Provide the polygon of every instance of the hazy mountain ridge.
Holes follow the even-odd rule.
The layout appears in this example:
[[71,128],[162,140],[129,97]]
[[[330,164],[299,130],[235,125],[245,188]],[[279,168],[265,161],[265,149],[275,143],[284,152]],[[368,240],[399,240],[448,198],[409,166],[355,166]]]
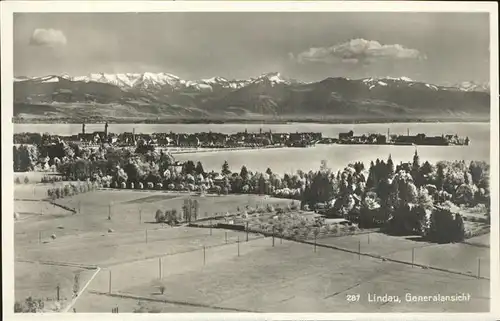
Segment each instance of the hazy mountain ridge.
[[314,115],[360,117],[389,117],[489,115],[490,95],[488,85],[469,82],[460,83],[455,86],[441,86],[415,81],[405,77],[395,78],[391,77],[379,78],[352,79],[337,77],[309,83],[283,78],[280,73],[274,72],[245,80],[231,80],[221,77],[189,81],[168,73],[137,73],[115,74],[96,73],[86,76],[52,75],[41,77],[19,77],[14,79],[14,116],[21,117],[70,117],[75,114],[79,117],[142,117],[146,118],[186,116],[190,117],[231,116],[244,117],[254,115],[283,116]]

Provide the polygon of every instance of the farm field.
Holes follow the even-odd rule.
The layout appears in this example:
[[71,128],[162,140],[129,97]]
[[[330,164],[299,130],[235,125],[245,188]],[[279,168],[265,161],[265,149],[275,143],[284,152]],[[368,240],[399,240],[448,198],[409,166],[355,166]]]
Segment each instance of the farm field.
[[[58,237],[69,234],[74,236],[88,233],[100,235],[108,233],[109,228],[114,232],[123,231],[131,232],[135,231],[144,234],[146,229],[153,230],[159,228],[159,224],[154,223],[154,216],[157,209],[177,209],[180,214],[184,199],[190,197],[198,200],[200,205],[199,216],[222,214],[235,211],[239,207],[243,208],[247,204],[254,206],[258,203],[274,203],[288,204],[289,200],[276,199],[255,195],[199,196],[191,196],[185,193],[168,193],[161,191],[99,190],[56,200],[58,204],[80,211],[80,214],[74,214],[59,207],[48,206],[47,212],[34,218],[15,225],[16,236],[29,235],[25,238],[27,242],[38,243],[39,232],[46,236],[55,233]],[[33,207],[33,203],[14,201],[20,209],[26,203]],[[108,216],[111,212],[112,219],[108,221]]]
[[247,205],[255,207],[257,205],[276,204],[285,205],[292,202],[289,200],[256,195],[226,195],[222,196],[210,195],[201,196],[192,194],[161,191],[110,190],[101,190],[77,195],[67,198],[57,200],[56,203],[76,209],[80,208],[82,214],[89,213],[92,215],[97,215],[101,213],[107,217],[111,204],[111,214],[119,213],[121,219],[127,221],[130,217],[135,223],[138,219],[140,210],[147,216],[146,220],[152,220],[157,209],[168,210],[175,209],[180,213],[185,199],[190,198],[198,200],[199,204],[199,218],[218,215],[223,215],[228,212],[232,213],[236,212],[238,208],[242,209]]
[[[195,304],[207,307],[206,312],[213,308],[238,309],[256,312],[366,312],[425,311],[430,312],[453,311],[487,311],[489,306],[489,281],[427,270],[365,257],[358,259],[357,255],[322,248],[314,252],[312,246],[288,241],[277,243],[275,247],[270,247],[268,238],[247,244],[261,244],[260,248],[239,256],[235,255],[224,260],[212,262],[207,259],[207,264],[196,270],[164,275],[161,283],[166,289],[163,295],[158,293],[159,280],[155,280],[138,286],[127,283],[114,290],[121,294]],[[408,303],[404,301],[405,292],[415,295],[431,295],[436,294],[449,295],[464,292],[472,294],[470,302],[452,303]],[[404,302],[397,304],[368,303],[366,293],[399,295]],[[363,294],[359,302],[347,303],[346,294]],[[77,303],[77,310],[83,312],[87,304],[84,298]]]
[[[138,307],[139,301],[150,309],[166,312],[233,312],[237,310],[265,312],[363,312],[424,311],[437,312],[486,311],[489,307],[489,281],[381,260],[321,247],[314,252],[314,246],[276,238],[272,247],[272,238],[250,233],[246,243],[246,233],[219,229],[163,226],[153,222],[156,209],[180,209],[186,197],[196,197],[200,204],[200,216],[235,212],[238,207],[272,204],[287,204],[292,201],[261,197],[256,195],[197,196],[159,191],[99,190],[57,200],[62,205],[81,210],[76,215],[71,212],[56,214],[62,208],[49,206],[49,212],[15,223],[15,254],[20,268],[16,268],[16,300],[32,293],[54,295],[57,284],[71,289],[75,268],[57,267],[42,264],[46,261],[100,266],[101,270],[74,306],[78,312],[110,312],[111,308],[119,307],[120,312],[131,312]],[[411,249],[415,247],[416,263],[428,264],[476,275],[478,258],[481,258],[481,276],[489,277],[489,248],[463,244],[429,244],[402,237],[395,237],[371,232],[368,244],[368,234],[321,238],[317,242],[354,250],[361,244],[361,251],[411,262]],[[359,302],[347,303],[345,294],[387,293],[404,296],[407,291],[415,295],[468,293],[472,296],[471,301],[459,303],[401,303],[395,306],[370,303],[362,296]],[[31,263],[18,262],[23,260],[40,261],[33,275],[43,275],[40,284],[24,276],[29,272]],[[129,295],[135,298],[107,297],[111,277],[113,293]],[[165,295],[158,294],[159,284],[165,284]],[[112,199],[111,220],[108,220],[109,204]],[[473,241],[484,242],[487,237],[482,235]],[[146,300],[165,300],[169,302],[151,302]]]
[[72,300],[74,281],[75,275],[78,274],[79,278],[80,290],[90,278],[94,271],[82,268],[65,266],[49,265],[27,262],[15,262],[15,300],[20,302],[31,296],[34,298],[42,298],[45,302],[45,307],[49,309],[54,306],[57,298],[57,291],[56,287],[60,285],[59,294],[62,305]]
[[64,215],[69,213],[69,211],[59,207],[53,205],[48,202],[33,200],[28,201],[14,201],[14,212],[21,215],[26,214],[44,215],[46,214],[51,216]]
[[460,243],[452,244],[436,244],[425,242],[412,240],[411,237],[404,237],[390,236],[380,233],[371,233],[367,234],[353,235],[328,238],[318,240],[318,244],[322,244],[335,246],[357,252],[359,247],[362,253],[366,253],[376,255],[407,262],[412,262],[412,254],[415,263],[470,274],[476,276],[478,271],[479,259],[481,260],[480,275],[489,278],[490,274],[490,248],[478,247]]

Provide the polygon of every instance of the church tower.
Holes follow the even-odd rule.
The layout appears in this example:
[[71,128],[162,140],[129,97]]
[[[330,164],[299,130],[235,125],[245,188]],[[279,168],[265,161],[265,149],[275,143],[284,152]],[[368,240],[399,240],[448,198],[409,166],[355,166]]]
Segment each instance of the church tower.
[[104,132],[106,139],[108,136],[108,122],[105,123],[105,128]]
[[415,149],[415,153],[413,159],[413,167],[418,169],[420,166],[420,162],[418,154],[417,149]]

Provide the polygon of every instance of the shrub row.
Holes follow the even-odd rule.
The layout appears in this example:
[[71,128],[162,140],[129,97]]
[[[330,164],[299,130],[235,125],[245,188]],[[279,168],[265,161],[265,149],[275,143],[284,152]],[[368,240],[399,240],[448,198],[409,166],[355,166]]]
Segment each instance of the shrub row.
[[76,185],[71,183],[60,187],[51,188],[47,190],[48,197],[52,199],[57,199],[92,191],[102,187],[100,183],[94,182],[86,182]]
[[14,181],[15,184],[22,184],[24,181],[24,184],[29,184],[30,181],[28,177],[26,176],[25,176],[23,181],[21,181],[20,177],[16,177]]

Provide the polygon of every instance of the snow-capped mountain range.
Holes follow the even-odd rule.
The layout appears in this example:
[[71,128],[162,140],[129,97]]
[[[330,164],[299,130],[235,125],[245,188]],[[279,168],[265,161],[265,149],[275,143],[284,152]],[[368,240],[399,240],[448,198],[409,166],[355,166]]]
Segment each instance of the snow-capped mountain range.
[[218,77],[196,80],[186,80],[169,73],[92,73],[86,76],[54,75],[39,77],[19,77],[14,79],[14,114],[49,113],[62,114],[74,117],[76,105],[82,118],[93,113],[100,113],[102,109],[89,109],[88,106],[102,106],[108,115],[123,115],[120,117],[150,117],[156,115],[210,117],[212,115],[323,115],[347,117],[393,117],[442,114],[444,115],[489,114],[489,85],[465,82],[454,85],[437,85],[416,81],[406,77],[392,77],[353,79],[338,77],[331,77],[318,82],[302,82],[284,77],[278,72],[266,73],[250,79],[234,80]]
[[[143,73],[93,73],[83,76],[71,76],[67,74],[57,75],[51,75],[40,77],[29,77],[23,76],[14,79],[15,83],[30,80],[44,83],[53,82],[57,82],[61,79],[88,83],[91,82],[104,83],[117,86],[124,90],[136,88],[145,89],[153,89],[168,86],[174,89],[179,89],[190,88],[202,91],[213,91],[214,87],[232,89],[238,89],[246,86],[252,83],[267,82],[272,86],[280,84],[288,85],[295,84],[304,84],[308,83],[285,78],[278,72],[274,72],[266,73],[254,78],[238,80],[229,80],[223,77],[214,77],[206,79],[194,80],[185,80],[175,75],[163,72],[158,73],[147,72]],[[465,91],[489,91],[489,83],[478,83],[470,81],[466,81],[453,84],[449,83],[439,86],[432,84],[418,82],[407,77],[392,77],[388,76],[381,78],[366,78],[357,80],[366,85],[370,89],[391,84],[399,83],[411,86],[416,83],[423,84],[430,89],[435,90],[444,90],[449,89]]]
[[273,85],[280,84],[290,84],[292,81],[282,78],[280,73],[274,72],[263,74],[257,77],[244,80],[231,80],[221,77],[213,77],[208,79],[192,80],[185,80],[173,74],[161,72],[157,73],[146,72],[144,73],[119,73],[115,74],[105,73],[91,73],[85,76],[69,76],[68,74],[56,75],[51,75],[40,77],[19,77],[14,79],[15,82],[29,81],[34,81],[43,83],[58,82],[62,79],[78,82],[93,82],[111,84],[119,87],[124,90],[135,88],[157,88],[167,86],[178,89],[187,88],[192,88],[200,90],[212,90],[214,86],[225,88],[238,89],[252,83],[267,81]]

